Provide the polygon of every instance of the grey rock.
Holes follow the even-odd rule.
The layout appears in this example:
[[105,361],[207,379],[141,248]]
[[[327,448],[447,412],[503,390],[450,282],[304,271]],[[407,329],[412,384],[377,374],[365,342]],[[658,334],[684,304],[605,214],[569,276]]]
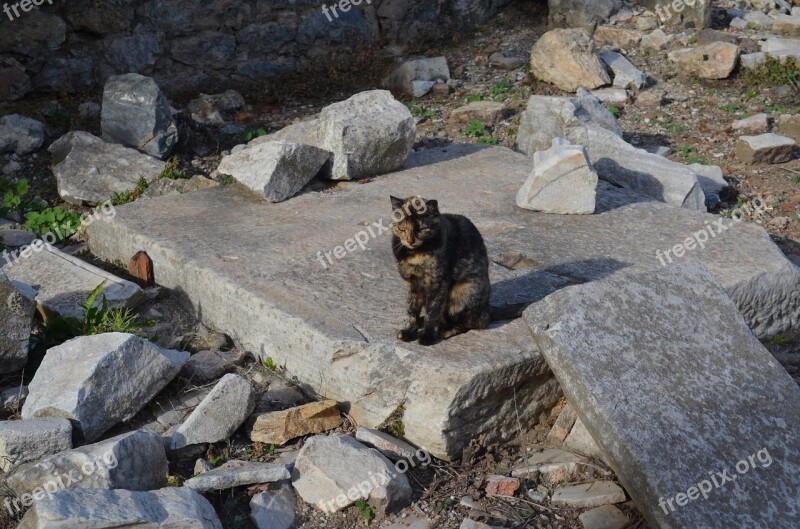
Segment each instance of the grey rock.
[[72,425],[68,420],[59,418],[40,418],[25,420],[0,422],[0,470],[7,472],[24,463],[37,460],[43,457],[61,452],[72,448]]
[[30,336],[33,328],[33,318],[36,304],[22,294],[17,287],[9,279],[4,271],[0,268],[0,374],[13,373],[25,367],[28,357]]
[[657,29],[642,37],[640,45],[642,50],[646,51],[648,50],[657,52],[666,49],[672,41],[674,37],[665,33],[661,29]]
[[279,465],[268,463],[254,463],[234,460],[228,462],[216,469],[211,470],[187,480],[184,486],[200,492],[205,492],[217,490],[225,490],[246,485],[270,483],[287,480],[291,477],[289,472],[285,465]]
[[101,109],[100,105],[94,102],[86,102],[79,105],[79,114],[82,119],[91,120],[99,118],[101,115]]
[[172,117],[169,103],[153,79],[139,74],[131,73],[109,78],[104,87],[102,110],[102,128],[104,140],[134,148],[152,156],[164,159],[168,157],[178,140],[178,130]]
[[25,399],[27,398],[28,392],[27,386],[22,386],[18,387],[14,387],[1,391],[0,392],[0,418],[5,418],[16,414],[20,411]]
[[404,441],[397,439],[390,435],[378,430],[362,427],[358,427],[355,434],[356,439],[379,450],[384,455],[392,460],[409,459],[415,458],[418,452],[416,448]]
[[736,156],[742,161],[749,164],[774,164],[787,162],[792,159],[793,152],[797,144],[792,138],[772,133],[767,133],[755,136],[741,136],[738,140],[735,147]]
[[597,460],[604,461],[605,457],[592,436],[580,418],[575,421],[572,429],[562,444],[564,448],[571,451]]
[[52,53],[63,45],[66,39],[66,24],[58,15],[40,10],[26,14],[10,23],[4,23],[3,30],[0,34],[0,53],[11,52],[25,56],[40,58]]
[[333,180],[348,180],[365,178],[393,171],[403,165],[412,149],[416,134],[415,120],[406,106],[395,100],[389,91],[372,90],[357,94],[346,100],[324,108],[320,114],[317,146],[333,153],[326,166],[325,174]]
[[580,88],[592,89],[611,84],[611,80],[602,61],[597,54],[591,37],[584,29],[556,29],[547,32],[535,42],[531,51],[531,73],[538,79],[556,86],[562,90],[572,93]]
[[760,43],[760,51],[768,54],[774,57],[782,59],[789,58],[793,58],[797,59],[800,55],[800,39],[778,38],[768,38]]
[[622,2],[618,0],[549,0],[549,22],[552,27],[580,27],[592,32],[598,24],[604,23],[622,7]]
[[706,206],[712,208],[719,204],[720,200],[720,193],[730,185],[725,181],[722,170],[719,166],[698,164],[692,164],[688,166],[696,175],[706,199]]
[[609,504],[620,503],[626,500],[625,493],[621,488],[614,483],[609,481],[599,481],[595,482],[572,485],[557,489],[554,493],[551,499],[552,504],[557,507],[586,508],[591,508]]
[[602,61],[611,69],[614,74],[613,85],[622,88],[627,88],[632,87],[638,90],[642,88],[646,82],[646,75],[638,69],[625,57],[619,53],[611,51],[606,51],[599,54]]
[[149,33],[139,33],[132,35],[118,35],[105,40],[103,56],[115,73],[146,73],[152,71],[162,51],[162,35]]
[[771,29],[773,24],[773,18],[764,13],[760,11],[747,11],[742,18],[750,25],[756,29]]
[[164,196],[174,196],[199,190],[217,186],[218,183],[210,179],[200,175],[195,175],[189,179],[179,178],[181,179],[161,178],[151,183],[140,198],[154,198]]
[[193,475],[196,476],[209,472],[213,470],[213,466],[206,460],[201,458],[197,460],[194,467],[194,471]]
[[[201,307],[207,324],[231,336],[242,348],[284,367],[298,383],[329,399],[351,403],[350,413],[360,425],[377,429],[403,405],[404,439],[438,457],[459,456],[468,440],[482,434],[493,440],[508,439],[522,424],[535,424],[538,416],[562,398],[525,325],[518,320],[452,338],[430,347],[396,342],[396,326],[404,311],[395,301],[405,295],[402,279],[397,275],[388,235],[375,233],[365,248],[329,262],[323,255],[354,236],[364,223],[386,221],[392,213],[387,196],[405,191],[437,197],[443,209],[468,216],[485,235],[492,261],[505,264],[490,266],[494,306],[536,301],[565,284],[602,278],[621,270],[651,272],[662,266],[657,256],[720,217],[662,203],[599,181],[594,216],[554,216],[515,208],[515,195],[531,171],[531,158],[507,149],[454,144],[411,154],[406,169],[335,194],[305,193],[283,203],[267,204],[242,186],[223,186],[187,195],[135,202],[119,208],[114,219],[88,226],[90,251],[106,261],[126,261],[143,246],[154,249],[151,254],[162,287],[182,291],[194,306]],[[756,334],[765,338],[800,324],[800,270],[787,260],[762,227],[742,221],[710,240],[705,247],[681,259],[710,264]],[[207,214],[222,203],[237,205],[226,210],[226,224]],[[492,413],[476,413],[476,407],[492,409]],[[232,234],[229,225],[246,226]],[[436,373],[435,377],[420,377],[419,372]],[[507,396],[516,392],[516,406]]]
[[18,114],[11,114],[0,118],[0,154],[9,153],[14,153],[20,156],[29,154],[37,150],[42,146],[44,139],[44,124],[36,120],[22,116]]
[[585,458],[568,451],[557,449],[547,449],[541,452],[526,455],[521,467],[516,468],[512,472],[512,476],[517,477],[535,477],[540,474],[548,483],[556,483],[571,480],[576,475],[579,470],[583,470],[582,465],[588,462]]
[[224,157],[218,168],[218,173],[230,175],[251,189],[264,196],[271,202],[278,202],[289,199],[296,194],[315,177],[331,156],[331,152],[309,145],[274,141],[260,143]]
[[411,487],[405,475],[397,471],[390,461],[374,449],[366,447],[351,437],[344,435],[315,436],[308,439],[298,455],[293,474],[293,485],[296,491],[305,502],[325,512],[332,513],[348,507],[361,498],[382,513],[400,508],[410,503]]
[[698,30],[709,26],[711,22],[711,15],[713,7],[711,1],[707,1],[683,2],[679,4],[680,10],[674,8],[672,4],[658,0],[643,0],[640,5],[656,13],[661,24],[679,25],[683,26],[690,22]]
[[223,93],[211,95],[203,94],[189,102],[187,108],[193,120],[206,125],[223,125],[227,122],[226,115],[233,111],[244,107],[245,103],[244,99],[239,93],[234,90],[228,90]]
[[32,89],[31,81],[23,65],[14,59],[9,57],[0,58],[0,100],[9,101],[19,100],[26,96]]
[[48,150],[52,155],[51,163],[57,180],[59,194],[65,201],[79,205],[95,205],[111,199],[115,193],[124,193],[133,190],[141,178],[150,181],[157,177],[164,169],[165,165],[162,161],[129,148],[106,142],[86,132],[75,131],[67,133],[51,145]]
[[630,98],[628,91],[621,88],[614,88],[610,87],[608,88],[604,88],[593,90],[590,93],[600,101],[604,103],[615,104],[624,104],[628,102]]
[[[22,410],[23,418],[57,416],[72,419],[88,441],[96,440],[106,431],[120,422],[130,420],[162,389],[174,378],[188,359],[189,353],[163,349],[134,335],[119,333],[109,333],[78,337],[48,350],[46,355],[29,386],[30,393]],[[63,366],[71,366],[67,371]]]
[[740,56],[740,62],[742,67],[749,70],[756,70],[762,65],[766,63],[766,58],[767,54],[764,52],[758,52],[754,53],[744,54]]
[[[749,527],[792,527],[794,514],[800,509],[800,460],[795,441],[800,433],[800,387],[755,337],[716,278],[698,262],[666,267],[656,273],[621,275],[560,290],[525,311],[524,317],[566,394],[625,487],[653,525],[680,528],[745,525]],[[735,476],[735,484],[712,485],[708,473],[726,471]],[[631,406],[647,421],[631,420]],[[701,501],[696,487],[709,487]],[[691,446],[691,451],[673,451],[676,446]],[[695,501],[681,500],[677,493],[692,496]],[[681,503],[668,505],[675,497]],[[770,510],[757,507],[769,503]]]
[[584,148],[578,145],[572,145],[566,140],[556,137],[550,149],[534,153],[534,169],[517,194],[515,203],[521,208],[549,213],[568,214],[592,214],[595,209],[595,198],[598,179],[597,174],[592,167]]
[[43,488],[48,491],[79,488],[102,489],[154,490],[166,486],[168,466],[165,450],[160,436],[148,431],[134,431],[96,443],[65,451],[45,458],[35,463],[24,464],[7,479],[7,484],[19,497],[38,488]]
[[144,300],[144,293],[138,285],[115,276],[76,257],[67,254],[49,245],[30,246],[31,250],[26,256],[22,255],[2,269],[8,278],[20,284],[36,287],[35,300],[47,313],[83,319],[84,311],[81,307],[85,302],[86,297],[98,286],[105,282],[102,292],[95,302],[95,307],[101,306],[104,295],[110,308],[134,307]]
[[411,95],[415,97],[422,97],[415,94],[413,82],[418,81],[431,82],[429,89],[437,81],[447,82],[451,79],[446,57],[441,56],[432,58],[418,57],[401,61],[393,66],[391,73],[382,82],[383,87],[399,94]]
[[436,83],[432,81],[415,80],[410,84],[412,84],[411,95],[415,98],[419,98],[423,97],[428,94]]
[[71,94],[83,92],[94,85],[96,60],[92,57],[57,57],[47,60],[43,67],[33,78],[33,85],[36,90]]
[[174,431],[169,440],[169,449],[177,450],[191,445],[205,443],[213,443],[228,439],[252,412],[255,407],[255,393],[251,384],[238,375],[228,374],[223,377],[208,395],[186,419],[183,424]]
[[293,123],[274,133],[259,137],[253,140],[246,145],[253,146],[263,143],[273,141],[282,141],[288,143],[295,143],[311,145],[319,147],[317,136],[320,121],[316,118]]
[[765,113],[759,113],[743,119],[738,120],[732,123],[732,129],[737,132],[741,133],[758,134],[767,132],[769,125],[769,116]]
[[200,529],[222,529],[222,525],[211,504],[197,492],[184,488],[166,488],[158,491],[144,492],[121,490],[71,490],[57,492],[34,502],[18,527],[22,529],[54,529],[64,527],[84,527],[101,528],[124,527]]
[[579,519],[585,529],[623,529],[628,525],[629,520],[625,514],[618,508],[612,505],[607,505],[598,507],[585,512],[580,515]]
[[33,232],[22,230],[8,229],[6,230],[0,230],[0,243],[4,244],[5,246],[18,248],[24,246],[30,245],[33,241],[37,239],[37,235]]
[[206,382],[217,379],[244,361],[245,357],[245,353],[237,348],[229,351],[210,350],[204,351],[194,354],[184,366],[183,371],[187,377],[196,383]]
[[292,486],[283,482],[277,490],[264,492],[253,496],[250,502],[251,513],[250,518],[258,529],[292,529],[295,520],[296,498]]

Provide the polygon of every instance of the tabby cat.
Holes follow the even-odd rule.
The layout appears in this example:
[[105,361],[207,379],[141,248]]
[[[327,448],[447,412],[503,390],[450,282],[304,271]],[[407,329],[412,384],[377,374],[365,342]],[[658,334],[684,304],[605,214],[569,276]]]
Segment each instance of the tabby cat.
[[464,216],[440,213],[437,201],[413,197],[405,200],[390,196],[393,209],[391,228],[393,233],[392,246],[400,274],[407,284],[409,325],[398,333],[398,339],[408,342],[418,338],[421,345],[430,345],[436,342],[473,329],[485,329],[490,323],[489,305],[491,289],[489,278],[489,260],[483,238],[473,223]]

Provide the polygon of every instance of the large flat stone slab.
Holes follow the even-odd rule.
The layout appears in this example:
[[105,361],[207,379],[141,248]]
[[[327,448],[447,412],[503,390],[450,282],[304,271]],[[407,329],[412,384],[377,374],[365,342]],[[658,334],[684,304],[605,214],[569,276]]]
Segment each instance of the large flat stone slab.
[[800,387],[753,335],[716,278],[697,262],[652,273],[614,276],[605,280],[565,288],[527,309],[524,317],[566,394],[629,493],[635,499],[653,526],[673,529],[711,527],[795,528],[800,510]]
[[[390,238],[371,223],[388,222],[391,210],[389,195],[435,197],[444,211],[468,215],[483,233],[491,259],[507,264],[492,266],[493,305],[536,301],[563,285],[600,278],[621,270],[653,271],[661,267],[655,251],[670,248],[715,220],[714,216],[649,200],[601,182],[598,187],[596,214],[577,216],[550,215],[516,208],[514,196],[532,169],[530,158],[506,149],[456,145],[413,154],[404,171],[375,179],[367,185],[339,184],[337,193],[305,193],[283,203],[265,204],[243,187],[233,185],[120,206],[114,219],[89,226],[90,248],[106,260],[124,262],[141,249],[153,259],[156,282],[184,293],[207,324],[227,333],[261,358],[268,356],[322,396],[339,401],[363,426],[377,427],[402,405],[406,439],[438,456],[456,456],[469,438],[481,433],[497,439],[514,434],[520,421],[532,424],[543,407],[553,403],[560,393],[523,322],[495,323],[489,330],[461,335],[430,347],[398,343],[394,337],[404,317],[404,286],[390,250]],[[707,263],[760,334],[780,332],[798,320],[798,268],[785,259],[761,227],[739,223],[684,258]],[[358,246],[339,260],[331,252],[361,231],[368,237],[363,251]]]

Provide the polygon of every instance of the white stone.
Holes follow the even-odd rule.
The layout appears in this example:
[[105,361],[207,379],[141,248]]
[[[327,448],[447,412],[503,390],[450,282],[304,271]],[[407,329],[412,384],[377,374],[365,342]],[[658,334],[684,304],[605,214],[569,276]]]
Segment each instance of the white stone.
[[386,433],[378,430],[364,427],[358,427],[355,435],[356,439],[377,449],[383,454],[393,460],[406,459],[412,459],[417,457],[418,450],[407,442],[397,439]]
[[419,81],[430,83],[427,90],[422,95],[426,94],[436,81],[447,82],[451,78],[446,57],[440,56],[431,58],[419,57],[402,61],[393,66],[391,73],[382,81],[383,87],[398,93],[420,97],[416,93],[414,82]]
[[271,483],[286,480],[291,477],[289,471],[286,466],[282,464],[260,463],[232,460],[217,468],[201,474],[186,481],[183,486],[202,492],[231,489],[235,487],[257,484]]
[[556,490],[551,499],[553,506],[559,507],[582,508],[591,508],[609,504],[621,503],[626,500],[625,492],[619,486],[612,482],[608,481],[596,481],[596,482],[567,486]]
[[623,529],[628,525],[629,521],[626,515],[618,508],[612,505],[607,505],[598,507],[582,513],[579,517],[584,529]]
[[544,34],[534,45],[531,51],[531,72],[537,79],[553,84],[564,91],[573,92],[582,87],[589,89],[597,88],[611,83],[611,79],[596,52],[590,35],[584,29],[554,29]]
[[569,434],[563,442],[563,447],[567,450],[595,459],[602,461],[604,460],[604,455],[588,430],[580,418],[577,418],[573,427]]
[[38,418],[25,420],[7,421],[0,421],[0,470],[7,472],[24,463],[37,460],[43,457],[61,452],[72,448],[72,426],[68,420],[59,418]]
[[291,529],[295,522],[296,499],[292,486],[284,482],[277,490],[272,490],[254,495],[250,501],[251,519],[258,529]]
[[21,292],[16,284],[9,279],[2,268],[0,268],[0,374],[13,373],[25,367],[28,357],[30,336],[32,331],[35,303]]
[[624,104],[628,102],[630,97],[626,89],[619,88],[600,88],[602,89],[592,90],[590,93],[603,103],[620,104]]
[[26,155],[37,150],[42,146],[45,134],[44,129],[44,124],[36,120],[22,116],[18,114],[11,114],[0,118],[0,154],[9,153],[14,153],[20,156]]
[[610,51],[600,53],[601,60],[614,72],[614,78],[613,85],[624,89],[632,87],[638,90],[642,88],[646,82],[646,75],[638,69],[624,56],[619,53]]

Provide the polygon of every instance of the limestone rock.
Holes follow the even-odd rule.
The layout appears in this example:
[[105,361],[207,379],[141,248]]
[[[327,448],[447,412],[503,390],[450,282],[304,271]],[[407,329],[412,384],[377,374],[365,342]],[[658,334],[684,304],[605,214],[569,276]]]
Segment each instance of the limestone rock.
[[583,469],[580,465],[584,464],[588,462],[585,458],[568,451],[557,449],[547,449],[541,452],[526,455],[522,466],[512,471],[512,476],[517,477],[535,477],[540,473],[547,483],[560,483],[565,481],[569,481],[576,475],[578,471]]
[[686,26],[685,25],[690,22],[698,30],[709,26],[711,22],[711,15],[713,8],[711,0],[701,0],[677,3],[662,2],[661,0],[644,0],[639,4],[648,9],[655,12],[661,24]]
[[222,529],[222,525],[211,504],[196,492],[186,488],[167,488],[151,492],[142,492],[123,490],[93,490],[87,489],[62,491],[35,501],[18,527],[22,529],[54,529],[64,527],[91,527],[95,528],[130,527],[204,529]]
[[196,382],[206,382],[214,380],[218,378],[242,363],[245,358],[245,353],[238,349],[233,349],[229,351],[211,350],[202,351],[193,355],[185,365],[183,369],[186,376]]
[[597,46],[608,45],[624,50],[632,50],[639,46],[643,36],[641,32],[612,26],[599,26],[595,31],[593,38]]
[[226,115],[231,112],[244,107],[245,103],[244,99],[239,93],[234,90],[228,90],[223,93],[211,95],[203,94],[189,102],[187,108],[193,120],[206,125],[223,125],[227,122]]
[[665,33],[661,29],[657,29],[642,37],[640,44],[642,50],[647,51],[655,51],[657,52],[666,49],[672,41],[673,37]]
[[450,80],[450,71],[445,57],[441,56],[432,58],[420,57],[400,61],[392,67],[392,71],[383,81],[383,87],[399,94],[414,95],[413,81],[420,81],[431,82],[430,86],[437,81],[446,82]]
[[629,102],[630,96],[626,89],[618,88],[613,88],[603,88],[591,91],[591,94],[599,100],[604,103],[619,105],[623,105]]
[[6,418],[16,414],[20,411],[25,399],[27,398],[28,392],[27,386],[19,386],[0,391],[0,418]]
[[341,415],[336,401],[328,400],[319,402],[314,402],[286,410],[267,413],[256,416],[250,435],[251,441],[279,445],[283,445],[295,438],[310,434],[318,434],[335,428],[341,425]]
[[552,504],[557,507],[584,508],[591,508],[609,504],[621,503],[626,500],[625,493],[619,486],[612,482],[608,481],[598,481],[596,482],[567,486],[556,490],[551,499]]
[[105,282],[103,289],[94,306],[99,308],[105,296],[109,308],[135,307],[146,298],[140,287],[133,283],[115,276],[76,257],[66,254],[52,246],[44,245],[30,248],[34,249],[28,256],[19,258],[3,268],[8,278],[17,283],[36,287],[35,301],[48,314],[83,319],[84,313],[82,307],[86,298],[96,287]]
[[28,358],[29,342],[33,325],[33,319],[35,308],[33,301],[25,297],[9,279],[2,268],[0,268],[0,374],[13,373],[25,367]]
[[559,138],[553,140],[552,148],[534,153],[534,169],[516,196],[517,207],[549,213],[570,214],[592,214],[595,209],[595,197],[598,179],[597,174],[592,167],[584,148],[579,145],[570,145],[567,140]]
[[551,445],[560,445],[566,439],[573,427],[577,418],[577,415],[572,406],[568,403],[567,403],[557,418],[546,439],[547,443]]
[[779,117],[777,124],[777,130],[780,134],[791,138],[800,143],[800,114],[795,114],[793,115],[785,114]]
[[605,22],[621,8],[622,2],[618,0],[549,0],[548,4],[549,10],[549,23],[551,27],[580,27],[590,32],[594,30],[597,25]]
[[316,176],[331,156],[331,152],[309,145],[275,141],[260,143],[224,157],[217,170],[222,174],[228,174],[258,193],[263,195],[271,202],[279,202],[292,197]]
[[200,175],[195,175],[188,179],[180,178],[181,179],[161,178],[151,183],[145,192],[141,195],[140,199],[155,198],[163,196],[174,196],[199,190],[206,189],[220,185],[215,181]]
[[772,29],[774,33],[795,37],[800,37],[800,16],[794,16],[782,14],[777,14],[774,18]]
[[79,205],[92,205],[101,203],[111,199],[115,193],[124,193],[133,190],[141,178],[151,182],[166,168],[164,162],[124,146],[106,142],[86,132],[74,131],[66,134],[51,145],[48,149],[52,156],[51,162],[57,182],[59,195],[67,202]]
[[59,418],[41,418],[35,419],[0,422],[0,470],[7,472],[24,463],[37,460],[43,457],[61,452],[72,448],[72,426],[68,420]]
[[747,118],[735,121],[732,125],[733,130],[740,133],[751,134],[758,134],[767,132],[769,126],[768,115],[765,113],[758,113]]
[[96,440],[106,431],[120,422],[130,420],[162,389],[169,383],[188,359],[188,353],[163,349],[134,335],[119,333],[109,333],[78,337],[48,350],[46,355],[29,386],[30,393],[22,410],[23,418],[54,416],[72,419],[88,441]]
[[[134,431],[96,443],[65,451],[45,458],[35,463],[24,464],[6,480],[9,486],[19,497],[40,487],[49,490],[57,485],[61,489],[87,488],[102,489],[154,490],[166,485],[168,467],[166,455],[162,440],[158,435],[148,431]],[[72,476],[70,480],[61,477]]]
[[22,116],[18,114],[11,114],[0,118],[0,154],[9,153],[14,153],[20,156],[26,155],[37,150],[42,146],[44,139],[44,124],[36,120]]
[[375,90],[359,93],[344,101],[327,106],[320,114],[317,146],[333,153],[325,168],[325,174],[334,180],[348,180],[365,178],[393,171],[403,165],[412,149],[416,134],[415,120],[406,106],[395,100],[388,91]]
[[411,445],[384,432],[377,430],[364,427],[358,427],[356,433],[356,439],[379,450],[384,455],[392,460],[409,459],[416,457],[419,452]]
[[448,121],[448,129],[454,132],[461,132],[464,126],[472,120],[477,120],[486,125],[495,125],[501,121],[506,111],[504,104],[502,103],[490,101],[479,101],[469,103],[452,111]]
[[12,101],[21,99],[31,91],[31,81],[22,64],[10,57],[0,58],[0,100],[8,101]]
[[646,75],[635,67],[626,57],[616,52],[607,51],[600,54],[600,58],[613,71],[614,75],[613,85],[618,87],[625,88],[631,87],[637,89],[641,89],[646,82]]
[[671,52],[668,56],[670,62],[674,63],[682,74],[695,75],[705,79],[724,79],[730,76],[739,61],[739,49],[737,45],[724,42],[715,42],[708,45],[682,49]]
[[347,435],[335,435],[333,436],[316,436],[307,440],[297,459],[293,475],[293,484],[296,491],[305,502],[325,512],[332,513],[347,507],[361,498],[381,512],[392,510],[402,507],[410,501],[411,487],[405,475],[398,472],[390,462],[375,449],[368,448]]
[[134,73],[130,73],[109,78],[104,87],[102,110],[102,128],[104,140],[134,148],[157,158],[167,159],[178,140],[178,130],[172,117],[169,103],[153,79]]
[[626,515],[618,508],[612,505],[607,505],[598,507],[585,512],[580,515],[579,519],[583,525],[584,529],[623,529],[628,525],[629,521]]
[[556,29],[545,33],[534,45],[531,52],[531,71],[536,78],[552,84],[565,91],[574,92],[579,88],[593,89],[610,84],[611,80],[602,62],[597,55],[590,35],[581,29]]
[[[652,524],[678,528],[723,527],[745,523],[751,527],[791,527],[785,523],[800,507],[800,457],[794,448],[800,431],[800,387],[752,333],[714,276],[697,262],[663,267],[656,273],[618,275],[582,285],[563,288],[526,310],[524,317],[566,394],[623,484]],[[727,470],[736,477],[736,484],[714,494],[708,469]],[[666,502],[700,484],[708,491],[701,501]],[[632,420],[628,410],[632,405],[644,420]],[[675,446],[692,446],[690,451],[674,451]],[[770,503],[768,510],[757,507]]]
[[292,529],[295,520],[296,500],[294,492],[290,484],[284,482],[277,490],[264,492],[256,495],[250,500],[251,519],[258,529]]
[[280,464],[260,463],[232,460],[217,468],[201,474],[186,481],[184,486],[200,492],[205,492],[217,490],[226,490],[236,487],[257,484],[271,483],[289,479],[291,476],[285,465]]
[[738,139],[735,147],[735,151],[737,158],[746,163],[753,164],[774,164],[787,162],[792,159],[792,155],[797,143],[791,138],[772,133],[766,133],[756,136],[743,136]]
[[243,378],[234,374],[227,374],[221,379],[210,393],[172,434],[169,441],[169,448],[174,451],[191,445],[205,443],[213,443],[228,439],[248,417],[255,407],[255,393],[253,387]]
[[702,189],[706,199],[706,206],[709,208],[714,208],[721,202],[720,193],[729,186],[724,177],[722,169],[718,166],[699,164],[690,164],[688,168],[697,175],[698,181]]
[[564,448],[573,452],[584,455],[591,458],[603,461],[605,457],[592,436],[580,418],[578,418],[575,422],[573,427],[569,434],[566,438],[563,443]]

